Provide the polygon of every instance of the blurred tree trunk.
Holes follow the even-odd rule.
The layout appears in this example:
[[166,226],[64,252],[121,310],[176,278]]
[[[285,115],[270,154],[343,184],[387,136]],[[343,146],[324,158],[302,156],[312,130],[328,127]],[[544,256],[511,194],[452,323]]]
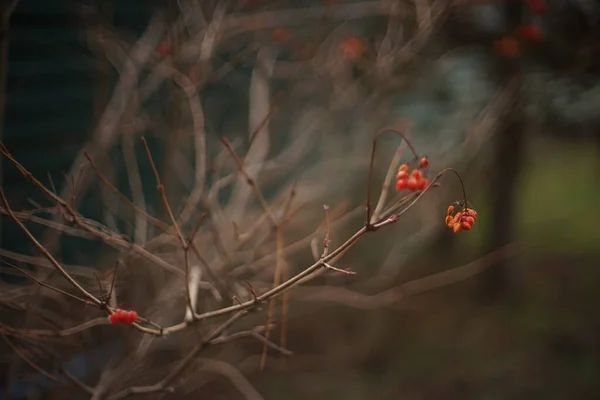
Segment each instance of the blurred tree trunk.
[[[510,84],[514,91],[510,95],[511,100],[499,122],[500,126],[494,137],[493,147],[494,157],[489,182],[489,195],[491,203],[490,236],[487,240],[488,251],[495,250],[512,242],[514,238],[517,194],[516,187],[522,168],[523,153],[525,143],[526,119],[521,91],[523,86],[523,78],[521,68],[521,59],[502,59],[494,64],[493,73],[501,85]],[[492,301],[499,299],[510,289],[511,285],[507,264],[511,262],[508,258],[499,261],[481,276],[482,286],[481,299]],[[515,27],[520,24],[522,11],[520,2],[506,2],[506,15],[509,26]]]

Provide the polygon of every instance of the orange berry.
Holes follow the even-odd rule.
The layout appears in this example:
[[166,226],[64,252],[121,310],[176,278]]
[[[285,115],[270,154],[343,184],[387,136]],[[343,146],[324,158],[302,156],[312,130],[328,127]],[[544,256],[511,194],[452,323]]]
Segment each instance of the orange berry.
[[427,157],[422,157],[419,162],[419,168],[423,169],[428,168],[429,164],[429,161]]
[[453,228],[454,233],[459,233],[461,230],[461,225],[459,224],[455,224],[454,223]]
[[474,218],[477,218],[478,215],[477,214],[475,211],[476,210],[471,209],[467,209],[466,212],[468,215]]
[[464,222],[466,222],[470,225],[473,225],[475,221],[475,219],[471,216],[469,215],[463,218]]
[[446,216],[445,220],[445,224],[450,227],[453,220],[453,217],[451,215],[447,215],[449,216]]
[[416,169],[411,172],[411,177],[413,177],[418,180],[420,180],[422,178],[422,174],[420,170],[418,169]]
[[399,174],[401,171],[408,172],[409,170],[409,166],[406,164],[402,164],[399,168]]
[[454,212],[455,208],[453,205],[450,205],[447,210],[447,215],[449,215],[449,216]]

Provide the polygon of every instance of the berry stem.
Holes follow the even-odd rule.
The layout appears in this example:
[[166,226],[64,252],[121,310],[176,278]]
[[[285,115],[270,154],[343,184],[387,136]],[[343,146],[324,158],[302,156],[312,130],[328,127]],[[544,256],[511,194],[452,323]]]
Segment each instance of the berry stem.
[[464,181],[460,173],[453,168],[447,168],[438,173],[438,174],[434,180],[434,182],[436,181],[443,176],[446,172],[451,172],[455,174],[459,180],[461,185],[464,202],[463,206],[463,210],[467,208],[469,203],[467,199],[466,191]]

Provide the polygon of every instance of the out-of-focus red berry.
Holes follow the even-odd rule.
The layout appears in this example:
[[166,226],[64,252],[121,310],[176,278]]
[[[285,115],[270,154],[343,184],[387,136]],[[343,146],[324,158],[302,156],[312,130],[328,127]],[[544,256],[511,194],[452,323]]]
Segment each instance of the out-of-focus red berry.
[[291,33],[289,29],[281,27],[277,28],[272,31],[272,36],[275,41],[279,43],[284,43],[289,41],[291,37]]
[[519,27],[516,31],[517,35],[524,39],[535,42],[541,42],[543,39],[543,35],[540,29],[536,25],[526,24],[528,25],[523,25]]
[[509,58],[515,58],[520,56],[521,52],[521,46],[518,40],[513,37],[507,36],[495,41],[494,44],[494,51],[499,55]]
[[413,190],[417,189],[418,185],[418,180],[414,177],[412,176],[408,179],[407,183],[407,187],[409,190]]
[[544,13],[548,10],[548,6],[546,0],[525,0],[526,3],[531,10],[535,13],[539,14]]
[[171,47],[170,43],[168,41],[164,41],[160,43],[157,48],[157,53],[162,57],[166,57],[170,55],[172,50]]
[[366,49],[365,43],[360,38],[352,36],[346,39],[341,42],[340,47],[343,56],[348,60],[355,61],[362,57]]

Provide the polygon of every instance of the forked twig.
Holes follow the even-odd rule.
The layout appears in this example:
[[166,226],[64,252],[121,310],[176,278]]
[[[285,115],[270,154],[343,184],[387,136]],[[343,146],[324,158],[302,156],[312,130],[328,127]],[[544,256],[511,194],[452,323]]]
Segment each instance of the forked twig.
[[396,129],[390,128],[384,128],[377,132],[374,137],[372,143],[372,147],[369,166],[367,187],[366,212],[365,224],[369,230],[372,226],[371,217],[371,195],[372,175],[373,171],[376,148],[378,138],[383,134],[389,132],[394,133],[402,138],[406,142],[414,156],[415,161],[419,159],[419,157],[416,151],[413,146],[404,133]]

